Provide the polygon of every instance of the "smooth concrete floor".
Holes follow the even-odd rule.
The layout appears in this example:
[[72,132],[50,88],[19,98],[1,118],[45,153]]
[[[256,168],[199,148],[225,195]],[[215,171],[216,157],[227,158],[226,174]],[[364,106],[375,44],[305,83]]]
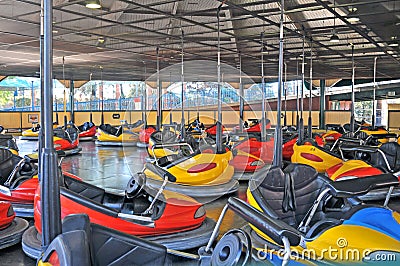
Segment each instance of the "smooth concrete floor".
[[[144,148],[132,147],[124,147],[96,146],[94,142],[80,142],[82,149],[82,154],[65,157],[62,162],[62,169],[78,176],[87,182],[105,189],[109,191],[123,191],[126,185],[133,174],[142,170],[147,156],[147,152]],[[36,265],[36,261],[24,255],[20,244],[12,247],[0,250],[0,265]],[[211,202],[204,201],[208,217],[217,220],[229,196],[224,196]],[[229,210],[223,221],[220,231],[220,237],[231,228],[241,228],[246,222]],[[21,156],[30,153],[37,148],[37,141],[17,140],[17,144],[20,150],[19,153]],[[247,182],[241,182],[239,192],[230,195],[245,199],[246,196]]]

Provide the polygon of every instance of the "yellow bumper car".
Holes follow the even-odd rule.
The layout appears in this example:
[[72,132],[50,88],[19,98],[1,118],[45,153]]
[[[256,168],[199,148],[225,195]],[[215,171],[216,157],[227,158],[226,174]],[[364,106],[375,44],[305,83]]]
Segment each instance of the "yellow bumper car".
[[135,146],[139,140],[139,136],[140,126],[144,123],[140,120],[132,125],[123,124],[117,127],[115,127],[109,124],[104,124],[99,126],[97,130],[97,136],[96,145],[101,146]]

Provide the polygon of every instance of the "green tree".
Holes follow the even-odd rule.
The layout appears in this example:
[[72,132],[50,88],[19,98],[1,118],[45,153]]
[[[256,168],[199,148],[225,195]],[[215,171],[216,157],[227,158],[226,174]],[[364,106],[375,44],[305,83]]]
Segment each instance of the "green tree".
[[31,99],[29,98],[24,97],[26,98],[20,98],[16,99],[16,107],[26,107],[31,106]]
[[12,91],[0,91],[0,108],[8,108],[13,106],[13,102],[14,92]]

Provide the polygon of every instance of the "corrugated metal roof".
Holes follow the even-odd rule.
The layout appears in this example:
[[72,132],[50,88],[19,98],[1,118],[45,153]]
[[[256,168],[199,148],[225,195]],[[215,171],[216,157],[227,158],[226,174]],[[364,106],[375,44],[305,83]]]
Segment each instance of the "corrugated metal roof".
[[[93,65],[104,65],[104,79],[118,79],[125,80],[127,75],[131,78],[142,79],[143,62],[145,62],[149,73],[156,71],[156,48],[159,47],[161,68],[180,63],[181,37],[181,28],[184,32],[185,60],[216,60],[218,39],[217,26],[217,9],[223,1],[211,0],[134,0],[102,0],[103,9],[91,10],[85,7],[82,2],[63,0],[55,0],[53,13],[54,41],[54,74],[60,76],[61,71],[60,58],[65,57],[65,62],[70,65],[66,74],[75,79],[86,79]],[[312,42],[314,62],[318,66],[313,73],[314,78],[348,78],[351,73],[351,44],[354,44],[354,54],[359,77],[371,78],[373,57],[379,56],[380,75],[384,77],[399,77],[399,47],[388,45],[400,38],[399,13],[394,1],[381,0],[367,1],[356,1],[288,0],[285,4],[285,38],[284,43],[285,61],[288,67],[288,78],[296,76],[298,59],[303,50],[303,35],[305,39],[305,51],[308,55]],[[266,51],[264,55],[266,70],[271,78],[277,77],[277,62],[279,46],[280,1],[240,0],[229,0],[222,5],[220,15],[220,30],[221,61],[234,67],[238,64],[239,52],[242,57],[243,70],[250,75],[260,77],[261,42],[261,32]],[[39,44],[38,40],[40,0],[0,1],[0,69],[3,75],[35,75],[39,67]],[[350,5],[357,6],[361,21],[352,24],[347,21]],[[329,41],[334,29],[340,40],[336,44]],[[99,47],[99,39],[104,39],[103,47]]]

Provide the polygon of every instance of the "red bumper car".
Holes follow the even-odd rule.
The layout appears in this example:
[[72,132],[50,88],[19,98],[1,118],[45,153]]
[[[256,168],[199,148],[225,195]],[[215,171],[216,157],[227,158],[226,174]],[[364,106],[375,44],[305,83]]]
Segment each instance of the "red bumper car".
[[2,249],[16,244],[20,242],[23,232],[28,228],[29,224],[27,221],[21,218],[15,217],[15,212],[14,214],[13,208],[10,203],[6,202],[0,201],[0,249]]
[[92,122],[85,122],[85,123],[79,126],[78,125],[79,135],[79,140],[82,141],[89,141],[93,140],[96,134],[97,130],[95,124]]
[[[286,140],[284,140],[282,151],[282,155],[284,160],[291,161],[291,158],[294,152],[294,145],[297,143],[298,139],[298,134],[294,135],[290,138]],[[322,147],[324,146],[324,142],[323,138],[318,135],[315,135],[314,138],[315,143],[320,147]]]
[[144,148],[148,147],[149,143],[149,141],[150,135],[156,131],[156,129],[154,126],[150,125],[147,125],[140,131],[139,136],[139,141],[137,144],[138,147],[142,147]]
[[54,136],[53,140],[54,144],[54,147],[56,151],[59,156],[67,156],[77,154],[81,152],[82,148],[78,147],[79,143],[79,131],[77,127],[72,123],[69,123],[65,125],[65,126],[54,129]]
[[234,166],[235,170],[234,178],[241,180],[249,180],[255,171],[257,171],[262,168],[267,164],[271,164],[273,159],[273,153],[274,139],[270,138],[265,141],[261,141],[259,136],[250,136],[250,137],[241,141],[237,143],[232,147],[232,151],[234,155],[233,159],[229,163]]
[[7,201],[12,204],[17,216],[28,217],[33,217],[33,203],[35,191],[38,185],[37,172],[37,167],[36,165],[37,159],[27,156],[23,158],[12,154],[8,149],[0,149],[0,200]]
[[[188,249],[204,245],[208,240],[216,223],[207,217],[203,205],[188,196],[168,191],[150,189],[145,185],[146,179],[144,175],[140,175],[137,182],[134,176],[129,183],[126,192],[122,194],[116,194],[107,192],[103,189],[76,179],[65,173],[62,179],[62,183],[60,188],[61,210],[62,219],[71,214],[86,213],[92,223],[99,224],[118,231],[137,236],[159,243],[173,249]],[[39,188],[35,196],[35,224],[25,232],[22,240],[24,252],[29,256],[35,258],[39,257],[41,253],[41,224],[40,193]]]

